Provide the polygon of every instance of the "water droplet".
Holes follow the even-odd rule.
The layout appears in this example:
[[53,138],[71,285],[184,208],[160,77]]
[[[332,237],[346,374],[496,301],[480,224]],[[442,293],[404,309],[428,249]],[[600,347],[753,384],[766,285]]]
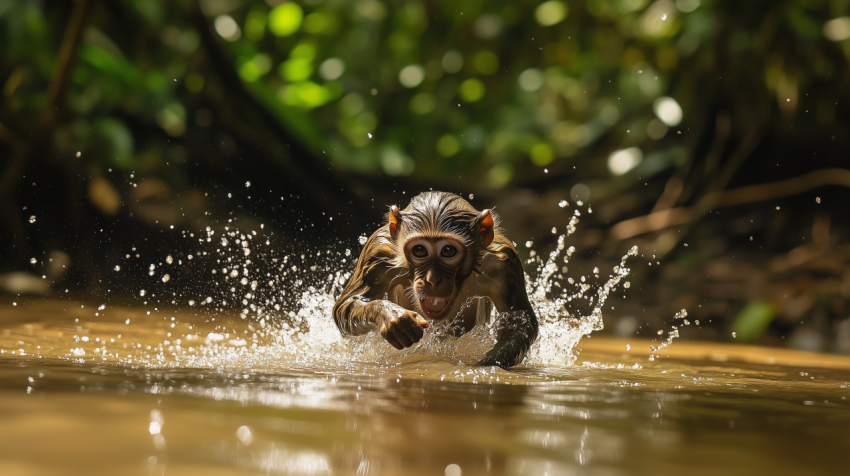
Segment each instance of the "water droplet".
[[662,21],[666,21],[667,17],[667,14],[662,14]]
[[469,194],[469,198],[470,200],[474,199],[474,194]]
[[166,274],[162,276],[162,281],[163,283],[167,283],[170,279],[170,275]]
[[821,199],[820,197],[816,197],[816,203],[819,203],[817,204],[821,203]]
[[551,229],[551,233],[553,234],[556,234],[557,232],[556,227],[554,227]]
[[36,258],[31,258],[30,261],[31,264],[36,264],[37,262]]
[[247,426],[241,426],[236,430],[236,435],[239,440],[243,445],[248,446],[253,442],[253,436],[251,428]]
[[145,296],[146,292],[145,290],[141,290],[140,292],[140,296]]
[[367,133],[368,138],[372,139],[370,138],[372,138],[372,134],[371,133]]
[[735,338],[736,338],[736,332],[732,332],[732,337]]
[[780,206],[776,206],[776,210],[780,210]]
[[120,269],[120,266],[116,265],[114,269],[116,271],[120,271],[121,267]]
[[630,344],[627,344],[625,348],[626,348],[626,349],[628,352],[631,348]]
[[29,219],[29,223],[31,224],[36,222],[36,217],[35,215],[31,215]]
[[526,241],[525,245],[527,248],[531,248],[533,245],[533,241]]
[[450,464],[446,467],[445,472],[445,476],[461,476],[462,474],[462,470],[459,465],[455,464]]
[[361,235],[358,239],[358,241],[361,246],[366,244],[368,239],[365,235]]
[[149,431],[151,435],[158,435],[161,431],[161,425],[157,422],[150,422],[149,427]]
[[567,201],[566,200],[562,200],[558,203],[559,207],[563,208],[569,205]]
[[251,186],[251,182],[250,181],[246,181],[245,186],[247,188]]
[[81,157],[81,151],[78,151],[76,154],[77,159],[78,158]]
[[168,255],[166,259],[166,261],[168,264],[172,264],[173,263],[173,259],[171,255]]

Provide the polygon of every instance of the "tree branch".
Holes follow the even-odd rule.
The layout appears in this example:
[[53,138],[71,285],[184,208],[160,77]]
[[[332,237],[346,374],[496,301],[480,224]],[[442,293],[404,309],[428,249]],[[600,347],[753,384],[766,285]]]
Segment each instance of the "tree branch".
[[[294,181],[300,183],[315,196],[327,197],[337,204],[341,202],[346,203],[349,199],[342,190],[348,189],[337,176],[325,168],[327,165],[322,157],[317,156],[280,124],[280,120],[264,106],[258,102],[254,95],[245,87],[228,57],[219,45],[212,32],[198,0],[193,0],[189,9],[194,23],[200,35],[212,65],[226,89],[258,116],[262,125],[271,129],[277,144],[273,145],[267,140],[260,141],[259,145],[265,148],[272,157],[283,158],[282,162],[275,163],[284,169]],[[283,147],[274,147],[282,142]],[[247,134],[252,137],[257,134]],[[281,154],[281,149],[286,151]]]
[[[829,168],[816,171],[794,178],[776,182],[742,187],[723,192],[715,192],[706,196],[702,201],[713,203],[715,208],[722,207],[730,207],[749,203],[760,202],[795,195],[824,186],[833,185],[846,187],[850,188],[850,170],[837,168]],[[648,215],[625,220],[611,227],[611,237],[620,240],[646,233],[660,230],[673,226],[691,223],[698,219],[697,206],[692,207],[679,207],[652,213]]]

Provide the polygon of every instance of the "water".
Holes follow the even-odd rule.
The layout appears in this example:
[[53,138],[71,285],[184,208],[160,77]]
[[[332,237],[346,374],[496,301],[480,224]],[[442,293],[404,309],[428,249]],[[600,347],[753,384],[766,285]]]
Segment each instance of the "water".
[[[214,322],[191,307],[147,314],[147,307],[101,306],[97,303],[16,299],[16,306],[0,305],[0,474],[170,474],[383,474],[442,475],[459,467],[463,475],[486,474],[836,474],[846,471],[850,420],[850,359],[771,349],[676,342],[659,352],[651,352],[648,342],[590,338],[581,339],[572,365],[534,363],[511,370],[474,368],[421,352],[394,361],[341,342],[306,338],[288,354],[252,321],[235,313],[218,313]],[[346,363],[320,351],[330,348],[362,360]],[[207,344],[209,334],[223,336]]]
[[[450,322],[430,325],[422,342],[399,353],[376,335],[342,340],[330,316],[334,300],[346,282],[359,251],[356,242],[344,250],[285,246],[262,223],[214,222],[203,230],[168,230],[187,244],[154,255],[130,244],[124,259],[107,265],[115,271],[104,283],[108,290],[100,302],[19,299],[0,307],[0,474],[424,474],[603,474],[830,473],[843,467],[848,446],[850,358],[731,346],[673,343],[681,325],[691,325],[685,309],[671,316],[671,328],[654,341],[595,339],[608,299],[626,297],[630,259],[650,259],[631,247],[611,269],[592,268],[583,274],[567,269],[575,249],[566,242],[575,231],[582,211],[573,209],[553,250],[543,258],[528,241],[527,291],[540,319],[540,337],[522,366],[509,370],[473,366],[494,345],[492,328],[486,324],[457,339],[447,332]],[[135,299],[112,298],[110,291],[131,286]]]

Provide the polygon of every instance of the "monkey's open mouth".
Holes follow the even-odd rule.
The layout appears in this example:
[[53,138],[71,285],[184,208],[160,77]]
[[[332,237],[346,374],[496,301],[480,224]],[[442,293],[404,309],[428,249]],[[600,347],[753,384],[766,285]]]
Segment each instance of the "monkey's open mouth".
[[419,298],[419,304],[421,309],[428,318],[434,319],[438,319],[442,317],[447,313],[451,306],[451,298],[427,297]]

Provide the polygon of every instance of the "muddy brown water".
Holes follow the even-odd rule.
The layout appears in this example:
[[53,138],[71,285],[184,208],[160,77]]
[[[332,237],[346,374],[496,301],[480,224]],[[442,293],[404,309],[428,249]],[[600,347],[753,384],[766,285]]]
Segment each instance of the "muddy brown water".
[[[187,311],[171,313],[175,320],[134,308],[112,308],[100,313],[96,304],[18,299],[16,306],[0,304],[0,475],[220,475],[243,474],[462,475],[795,474],[846,474],[850,469],[850,358],[741,346],[675,342],[655,361],[648,361],[648,342],[592,338],[583,340],[576,365],[562,368],[519,367],[510,371],[462,366],[436,358],[396,364],[357,362],[344,366],[306,362],[293,357],[247,360],[244,355],[263,354],[263,346],[252,347],[247,321],[220,317],[216,323]],[[180,353],[202,353],[206,336],[222,327],[246,339],[232,359],[181,360]]]

